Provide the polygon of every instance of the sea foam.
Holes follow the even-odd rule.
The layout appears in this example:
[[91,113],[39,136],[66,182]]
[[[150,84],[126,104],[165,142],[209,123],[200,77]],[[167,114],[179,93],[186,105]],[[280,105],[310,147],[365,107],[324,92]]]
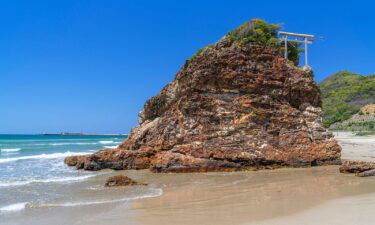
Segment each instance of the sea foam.
[[114,145],[116,146],[104,146],[104,148],[114,149],[118,148],[118,145]]
[[25,209],[25,208],[28,203],[27,202],[23,202],[21,203],[17,203],[13,204],[3,207],[0,208],[0,211],[5,212],[19,211]]
[[58,178],[40,179],[32,179],[24,181],[5,182],[0,182],[0,187],[4,187],[17,186],[27,185],[33,183],[67,183],[79,181],[87,179],[91,177],[97,176],[99,174],[92,174],[90,175],[81,176],[75,177],[64,177]]
[[96,201],[78,202],[70,202],[58,204],[44,204],[39,207],[66,207],[79,206],[94,205],[99,204],[114,203],[119,202],[128,201],[146,198],[157,197],[162,195],[163,191],[164,190],[157,188],[159,189],[151,189],[151,193],[146,194],[138,196],[124,198],[111,200]]
[[28,156],[16,157],[8,158],[4,158],[0,159],[0,163],[4,163],[16,161],[21,160],[40,159],[44,159],[61,158],[70,156],[81,155],[91,154],[92,153],[84,152],[73,152],[67,151],[69,152],[60,153],[44,154]]
[[17,152],[21,150],[21,148],[5,148],[0,150],[2,151],[0,152]]
[[64,142],[60,143],[51,143],[48,145],[56,146],[71,145],[97,145],[98,143],[82,142]]
[[104,144],[111,144],[115,142],[113,141],[99,141],[99,143]]

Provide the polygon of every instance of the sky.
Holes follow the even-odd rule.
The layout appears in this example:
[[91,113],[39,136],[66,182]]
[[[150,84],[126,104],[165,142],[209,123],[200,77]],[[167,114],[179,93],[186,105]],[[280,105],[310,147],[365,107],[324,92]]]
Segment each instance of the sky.
[[137,125],[138,114],[147,99],[157,94],[168,82],[172,81],[176,73],[186,60],[200,48],[215,42],[231,30],[253,18],[261,18],[270,23],[281,23],[284,31],[313,34],[322,37],[309,47],[309,61],[315,73],[315,78],[317,82],[340,70],[349,70],[362,74],[371,74],[375,72],[374,10],[375,4],[370,1],[322,1],[271,1],[219,1],[180,1],[74,0],[34,1],[0,0],[0,133],[32,133],[55,132],[128,133],[132,127]]

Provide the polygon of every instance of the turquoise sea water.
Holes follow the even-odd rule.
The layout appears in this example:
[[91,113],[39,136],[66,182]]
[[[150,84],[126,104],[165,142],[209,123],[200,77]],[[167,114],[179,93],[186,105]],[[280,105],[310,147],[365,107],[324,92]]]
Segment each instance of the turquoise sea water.
[[116,136],[62,136],[24,135],[0,135],[0,212],[8,209],[13,210],[9,206],[16,207],[19,202],[28,202],[43,201],[46,195],[40,192],[44,189],[38,188],[40,185],[63,184],[81,181],[97,175],[96,173],[85,171],[78,171],[73,168],[68,167],[63,163],[64,157],[75,155],[89,154],[104,148],[114,148],[123,141],[126,137]]

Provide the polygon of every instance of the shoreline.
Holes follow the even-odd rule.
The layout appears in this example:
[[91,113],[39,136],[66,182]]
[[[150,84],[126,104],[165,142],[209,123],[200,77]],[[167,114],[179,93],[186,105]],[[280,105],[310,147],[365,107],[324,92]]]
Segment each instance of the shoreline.
[[[95,221],[95,224],[111,225],[124,224],[144,225],[207,224],[223,225],[244,224],[253,225],[288,224],[306,214],[311,217],[324,212],[327,204],[347,198],[364,199],[360,196],[369,196],[375,203],[375,179],[367,178],[361,178],[346,174],[340,174],[338,170],[339,166],[322,166],[310,168],[286,168],[271,170],[175,174],[156,174],[147,170],[129,171],[106,171],[102,174],[89,179],[81,183],[73,183],[69,189],[71,193],[71,200],[66,200],[48,205],[27,207],[23,210],[7,213],[0,224],[17,224],[40,225],[49,224],[57,218],[64,224],[89,224]],[[152,192],[129,198],[124,194],[141,190],[145,187],[103,188],[105,177],[124,174],[139,181],[147,182]],[[87,191],[95,188],[103,190],[90,195]],[[73,200],[80,196],[84,196],[86,200]],[[324,225],[324,220],[314,220]],[[153,191],[161,190],[157,193]]]
[[[178,224],[191,225],[200,224],[233,225],[239,224],[254,225],[289,225],[305,223],[305,218],[309,218],[312,224],[342,224],[349,220],[347,215],[340,217],[340,213],[353,210],[357,213],[364,212],[370,212],[375,204],[375,177],[362,178],[349,174],[340,174],[337,165],[305,168],[282,168],[270,170],[225,172],[189,173],[153,173],[148,170],[137,170],[92,172],[95,176],[82,181],[69,184],[35,184],[47,190],[60,190],[66,197],[57,199],[52,202],[31,204],[18,211],[12,211],[0,215],[1,219],[0,224],[37,225],[50,224],[58,219],[61,224],[97,224],[116,225],[120,224],[135,225],[173,225]],[[375,144],[373,137],[355,137],[348,135],[338,136],[338,141],[343,149],[343,160],[350,159],[355,156],[363,159],[372,160]],[[137,187],[103,188],[106,177],[123,174],[138,181],[148,183],[146,187]],[[352,224],[360,220],[362,224],[370,225],[375,217],[370,214],[363,218],[353,218],[359,220],[351,220]],[[15,205],[19,207],[24,205]]]

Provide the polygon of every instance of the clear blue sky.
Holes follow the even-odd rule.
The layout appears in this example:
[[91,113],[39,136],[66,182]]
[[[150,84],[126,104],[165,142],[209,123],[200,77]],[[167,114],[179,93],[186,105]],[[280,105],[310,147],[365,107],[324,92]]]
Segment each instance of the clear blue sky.
[[375,72],[374,10],[375,4],[370,1],[306,1],[270,1],[165,1],[161,0],[155,1],[71,0],[21,1],[13,0],[0,2],[0,133],[31,133],[65,131],[76,131],[109,133],[116,132],[126,133],[137,124],[137,114],[147,99],[157,94],[162,87],[173,79],[175,74],[183,63],[200,48],[219,39],[230,30],[253,18],[261,18],[273,23],[283,23],[285,31],[315,34],[324,38],[310,47],[310,61],[318,81],[339,70],[349,70],[366,75]]

